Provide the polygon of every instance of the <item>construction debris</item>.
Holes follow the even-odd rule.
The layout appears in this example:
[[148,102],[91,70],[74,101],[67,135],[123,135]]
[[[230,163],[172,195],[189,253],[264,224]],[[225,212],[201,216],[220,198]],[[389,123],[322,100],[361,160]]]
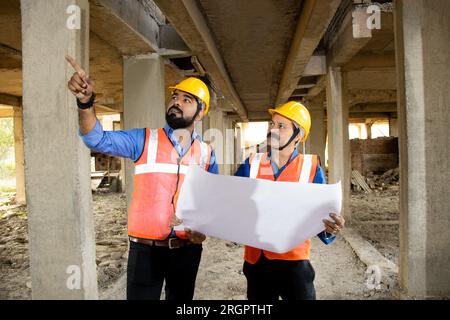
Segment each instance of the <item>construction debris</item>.
[[353,170],[352,173],[351,182],[354,187],[359,191],[363,190],[368,193],[371,193],[372,191],[368,184],[366,182],[363,176],[357,170]]
[[368,184],[372,190],[379,190],[394,189],[398,190],[399,182],[399,169],[397,168],[386,171],[383,175],[377,175],[371,172],[366,175],[366,180]]
[[358,192],[363,191],[367,193],[371,193],[373,191],[380,191],[388,189],[396,191],[399,187],[399,169],[397,168],[386,171],[383,175],[377,175],[372,172],[368,172],[365,177],[360,174],[359,171],[355,170],[352,171],[351,182],[353,189]]

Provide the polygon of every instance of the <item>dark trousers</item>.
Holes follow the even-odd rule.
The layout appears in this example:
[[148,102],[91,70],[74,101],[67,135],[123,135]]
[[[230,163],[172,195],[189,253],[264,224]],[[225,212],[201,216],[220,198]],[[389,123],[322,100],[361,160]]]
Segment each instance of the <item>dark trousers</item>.
[[315,300],[316,296],[313,282],[315,277],[315,272],[309,260],[286,261],[284,260],[269,260],[263,254],[259,261],[253,265],[244,261],[243,272],[247,279],[247,296],[249,300],[279,300],[279,296],[284,300]]
[[166,300],[192,300],[194,295],[195,284],[197,273],[201,258],[202,249],[202,245],[188,245],[184,247],[175,249],[170,249],[167,247],[159,247],[130,242],[130,247],[127,271],[127,300],[159,300],[161,295],[163,283],[165,279],[165,292]]

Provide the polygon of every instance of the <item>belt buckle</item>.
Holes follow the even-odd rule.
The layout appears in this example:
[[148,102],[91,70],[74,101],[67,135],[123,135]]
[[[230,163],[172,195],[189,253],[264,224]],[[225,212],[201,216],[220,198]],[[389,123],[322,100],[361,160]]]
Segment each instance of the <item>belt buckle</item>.
[[180,247],[179,243],[178,245],[174,245],[173,246],[172,241],[176,240],[175,241],[179,239],[175,238],[170,238],[168,242],[169,248],[170,249],[175,249],[180,248]]

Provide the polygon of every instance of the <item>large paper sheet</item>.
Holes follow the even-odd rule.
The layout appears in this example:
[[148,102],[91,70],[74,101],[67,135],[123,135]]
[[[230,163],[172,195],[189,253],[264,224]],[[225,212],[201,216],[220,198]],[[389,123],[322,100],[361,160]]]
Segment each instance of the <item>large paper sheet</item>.
[[266,180],[216,175],[206,172],[193,164],[189,169],[181,189],[178,201],[176,214],[184,223],[175,230],[181,230],[186,227],[207,235],[278,253],[287,252],[304,241],[315,236],[325,229],[322,219],[330,219],[329,212],[340,213],[342,197],[341,183],[331,185],[319,184],[305,184],[290,182],[275,182]]

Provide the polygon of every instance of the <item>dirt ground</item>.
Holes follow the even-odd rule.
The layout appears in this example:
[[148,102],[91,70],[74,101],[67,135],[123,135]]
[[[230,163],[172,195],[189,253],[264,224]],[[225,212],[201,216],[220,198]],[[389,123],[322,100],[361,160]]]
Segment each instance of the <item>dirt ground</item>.
[[[395,282],[390,279],[383,281],[382,290],[369,290],[366,284],[366,268],[355,255],[351,248],[342,238],[338,238],[335,243],[326,246],[317,238],[312,240],[311,261],[316,273],[315,284],[318,299],[394,299],[394,293]],[[239,245],[212,238],[205,242],[202,260],[199,271],[195,295],[195,299],[203,300],[212,299],[241,300],[246,298],[246,280],[242,272],[243,256],[243,248]]]
[[[29,266],[26,207],[9,204],[14,194],[2,193],[0,197],[0,299],[31,299],[31,280]],[[127,226],[126,201],[125,195],[121,194],[97,191],[93,196],[93,206],[96,230],[96,260],[98,271],[98,279],[99,291],[103,290],[115,282],[126,269],[127,253],[128,246],[126,224]]]
[[[99,292],[101,298],[118,299],[125,299],[125,275],[127,256],[126,215],[126,200],[124,194],[96,192],[93,196],[93,204],[96,227],[96,240]],[[318,299],[392,299],[394,294],[395,280],[389,279],[384,282],[381,290],[369,290],[366,285],[366,268],[355,255],[352,249],[341,237],[333,245],[326,246],[317,239],[313,239],[311,260],[316,272],[315,285]],[[31,282],[29,269],[26,208],[9,204],[12,195],[4,194],[0,199],[0,299],[31,299]],[[243,254],[243,246],[210,237],[204,244],[204,250],[197,280],[195,299],[245,299],[246,282],[242,272]],[[395,196],[380,194],[366,199],[361,195],[353,195],[352,200],[352,208],[361,210],[357,220],[364,221],[371,221],[375,219],[394,220],[389,202],[395,202]],[[377,230],[362,223],[356,225],[375,246],[379,240],[378,247],[388,252],[395,251],[391,247],[395,242],[388,244],[382,241],[385,236],[377,236]],[[387,196],[387,200],[380,201],[377,196]]]
[[31,279],[29,269],[28,247],[27,220],[26,208],[22,206],[10,205],[9,202],[13,195],[12,193],[2,193],[0,200],[0,299],[29,299],[31,296]]
[[370,194],[360,193],[353,193],[351,197],[351,209],[354,220],[352,226],[384,256],[393,262],[398,265],[399,249],[399,195],[398,188],[394,187],[385,190],[374,192]]

